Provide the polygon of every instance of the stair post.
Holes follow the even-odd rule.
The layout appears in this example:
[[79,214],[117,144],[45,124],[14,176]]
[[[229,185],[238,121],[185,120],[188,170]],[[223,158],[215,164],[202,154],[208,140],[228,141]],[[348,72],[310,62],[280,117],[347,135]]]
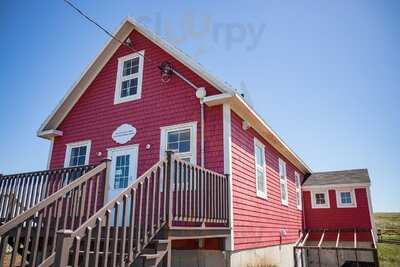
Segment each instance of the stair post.
[[56,244],[55,259],[54,266],[65,267],[69,264],[68,263],[70,253],[70,249],[72,246],[73,240],[72,235],[73,231],[71,230],[61,230],[57,232],[56,237]]
[[106,194],[108,193],[109,187],[109,178],[111,166],[111,159],[109,158],[105,158],[101,161],[103,162],[107,163],[106,164],[104,184],[103,201],[103,206],[107,204],[108,200]]
[[171,190],[172,184],[171,179],[173,179],[174,175],[175,167],[172,162],[173,162],[173,151],[167,151],[167,172],[166,187],[168,191],[164,193],[168,193],[166,200],[166,212],[167,210],[166,216],[166,220],[168,223],[168,227],[169,229],[172,225],[172,205],[173,197],[172,188]]

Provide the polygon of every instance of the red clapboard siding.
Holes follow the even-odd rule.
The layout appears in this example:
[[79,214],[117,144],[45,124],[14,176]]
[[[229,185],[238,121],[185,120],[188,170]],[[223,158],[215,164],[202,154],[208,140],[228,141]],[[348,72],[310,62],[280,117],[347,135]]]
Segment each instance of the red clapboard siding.
[[[234,237],[235,250],[247,249],[280,244],[280,229],[286,229],[287,235],[282,238],[282,243],[286,244],[295,242],[299,237],[298,233],[302,228],[302,211],[297,209],[296,202],[294,172],[296,170],[303,180],[303,174],[297,169],[254,131],[250,129],[246,131],[242,129],[242,121],[239,116],[232,112],[232,167],[233,189]],[[267,170],[266,176],[268,200],[257,197],[256,192],[255,166],[254,151],[254,136],[264,143],[265,147],[265,155]],[[289,206],[283,206],[281,203],[278,164],[279,157],[286,161],[287,167],[289,202]]]
[[[107,156],[107,149],[120,146],[112,140],[111,136],[113,131],[120,125],[124,123],[131,123],[137,130],[137,134],[131,141],[123,145],[139,144],[138,177],[159,160],[160,140],[160,127],[188,122],[197,121],[197,163],[200,164],[200,105],[193,88],[175,76],[167,83],[161,82],[160,71],[158,67],[163,61],[167,60],[171,62],[175,68],[196,85],[205,87],[208,95],[219,93],[216,89],[149,40],[134,30],[130,35],[136,51],[145,50],[145,56],[152,61],[144,61],[144,67],[142,91],[142,97],[138,100],[114,105],[114,95],[116,79],[118,58],[134,52],[126,47],[120,47],[106,64],[57,129],[63,131],[63,136],[55,138],[51,158],[51,168],[57,168],[63,166],[65,156],[66,144],[86,140],[91,140],[90,163],[95,165]],[[222,107],[205,108],[205,163],[206,167],[218,172],[223,173],[223,140]],[[151,148],[146,150],[146,144],[150,144]],[[97,155],[101,151],[101,156]]]
[[[313,209],[311,203],[311,193],[308,191],[303,192],[305,219],[305,228],[343,228],[341,229],[349,228],[364,228],[368,229],[371,228],[371,224],[368,203],[367,192],[365,188],[356,188],[355,192],[357,207],[351,208],[338,208],[336,200],[336,190],[329,190],[330,208]],[[353,234],[347,234],[342,236],[341,240],[353,240]],[[371,240],[370,234],[359,234],[359,239]]]

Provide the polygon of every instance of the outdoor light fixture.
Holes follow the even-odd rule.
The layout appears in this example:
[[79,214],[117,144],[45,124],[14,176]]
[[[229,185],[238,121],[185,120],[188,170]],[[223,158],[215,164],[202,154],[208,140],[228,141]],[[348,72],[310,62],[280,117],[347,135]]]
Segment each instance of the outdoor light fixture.
[[133,44],[130,38],[128,37],[125,41],[124,43],[129,47],[132,48],[133,46]]
[[167,61],[164,61],[159,67],[159,68],[161,72],[161,81],[165,83],[169,82],[173,73],[173,71],[172,64]]

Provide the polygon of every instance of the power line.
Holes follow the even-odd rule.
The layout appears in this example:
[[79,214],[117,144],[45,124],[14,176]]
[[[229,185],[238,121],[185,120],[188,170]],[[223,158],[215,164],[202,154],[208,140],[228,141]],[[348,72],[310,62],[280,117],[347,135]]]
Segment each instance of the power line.
[[138,52],[134,49],[133,50],[132,44],[125,42],[120,40],[104,27],[102,26],[97,22],[86,14],[71,2],[68,0],[64,0],[65,4],[66,3],[82,16],[87,20],[96,26],[113,39],[115,40],[122,45],[126,46],[127,47],[138,54],[139,55],[145,60],[153,64],[157,64],[156,63],[149,59],[145,57],[142,53]]

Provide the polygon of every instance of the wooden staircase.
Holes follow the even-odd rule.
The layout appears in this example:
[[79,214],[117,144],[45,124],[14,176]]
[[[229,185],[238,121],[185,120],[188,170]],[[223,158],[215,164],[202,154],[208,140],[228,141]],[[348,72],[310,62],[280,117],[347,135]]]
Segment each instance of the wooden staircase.
[[[170,258],[171,242],[168,236],[169,231],[175,227],[187,226],[191,228],[201,228],[221,226],[228,227],[228,203],[227,199],[228,189],[227,177],[183,161],[169,153],[167,157],[157,163],[114,198],[106,203],[103,199],[107,182],[107,169],[111,166],[109,161],[104,162],[95,167],[87,168],[83,175],[76,179],[65,182],[52,183],[53,189],[28,208],[22,209],[8,198],[4,203],[10,203],[11,207],[0,206],[13,216],[4,218],[4,224],[0,226],[0,263],[4,266],[133,266],[167,266]],[[33,195],[49,186],[43,181]],[[5,183],[8,193],[11,183]],[[19,184],[27,183],[22,179]],[[12,186],[18,191],[18,186]],[[64,177],[72,177],[71,174]]]

